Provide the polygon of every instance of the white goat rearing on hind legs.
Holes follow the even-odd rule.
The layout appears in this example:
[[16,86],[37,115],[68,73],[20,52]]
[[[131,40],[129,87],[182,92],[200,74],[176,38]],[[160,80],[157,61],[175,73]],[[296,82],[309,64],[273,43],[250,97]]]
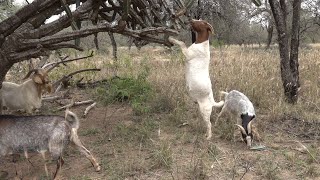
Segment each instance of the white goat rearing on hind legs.
[[206,136],[209,140],[212,136],[210,117],[212,111],[212,107],[222,107],[224,103],[223,101],[215,102],[213,95],[211,82],[209,72],[210,57],[210,53],[209,34],[213,33],[213,29],[211,25],[207,22],[202,20],[191,20],[191,24],[192,30],[197,33],[197,37],[195,42],[191,46],[187,48],[184,42],[179,41],[169,36],[169,40],[171,43],[179,45],[183,53],[186,58],[186,73],[185,75],[186,79],[186,83],[189,94],[193,100],[199,104],[199,108],[203,119],[207,126]]

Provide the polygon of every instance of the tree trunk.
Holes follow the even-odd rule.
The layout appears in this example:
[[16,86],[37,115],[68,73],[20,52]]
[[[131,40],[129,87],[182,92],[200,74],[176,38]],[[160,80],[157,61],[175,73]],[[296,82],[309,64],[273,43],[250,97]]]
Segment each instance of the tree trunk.
[[267,34],[268,32],[267,37],[266,49],[269,49],[272,41],[273,33],[273,24],[270,24],[273,22],[269,22],[269,24],[267,28]]
[[108,34],[110,38],[113,50],[113,56],[115,61],[117,61],[117,46],[114,36],[112,32],[108,32]]
[[292,33],[291,36],[291,48],[289,53],[289,34],[287,28],[286,22],[287,18],[287,10],[285,0],[280,0],[280,3],[276,0],[269,0],[269,2],[275,22],[278,34],[278,38],[280,57],[281,75],[284,91],[285,96],[288,103],[296,103],[298,99],[298,90],[300,85],[299,83],[298,60],[299,36],[299,30],[300,24],[299,24],[301,4],[301,0],[294,0],[293,5]]

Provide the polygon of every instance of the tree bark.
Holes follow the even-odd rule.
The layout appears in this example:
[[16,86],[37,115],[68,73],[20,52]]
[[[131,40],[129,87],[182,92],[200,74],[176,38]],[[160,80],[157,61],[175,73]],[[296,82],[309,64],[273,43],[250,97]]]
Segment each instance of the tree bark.
[[269,49],[272,41],[273,35],[273,30],[274,26],[272,21],[270,20],[269,19],[269,24],[267,28],[267,38],[266,49]]
[[287,9],[286,5],[285,0],[280,0],[280,2],[276,0],[269,0],[269,2],[274,18],[278,34],[278,38],[280,57],[280,63],[281,75],[284,91],[285,96],[288,103],[296,103],[298,99],[298,90],[300,86],[299,82],[298,59],[299,37],[300,18],[301,0],[294,0],[293,5],[292,33],[291,34],[291,47],[289,51],[289,35],[286,22],[287,18]]

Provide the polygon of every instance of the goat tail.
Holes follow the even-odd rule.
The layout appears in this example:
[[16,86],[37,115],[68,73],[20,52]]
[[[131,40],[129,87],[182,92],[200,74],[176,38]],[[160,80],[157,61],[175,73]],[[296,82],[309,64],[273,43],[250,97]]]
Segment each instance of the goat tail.
[[220,97],[224,95],[225,98],[229,93],[224,91],[220,91],[220,93],[219,91]]
[[79,119],[76,114],[72,112],[68,109],[66,109],[65,114],[65,120],[70,124],[72,129],[76,129],[76,131],[79,127]]
[[213,101],[213,107],[215,107],[219,108],[223,106],[224,105],[224,101],[221,101],[217,102]]

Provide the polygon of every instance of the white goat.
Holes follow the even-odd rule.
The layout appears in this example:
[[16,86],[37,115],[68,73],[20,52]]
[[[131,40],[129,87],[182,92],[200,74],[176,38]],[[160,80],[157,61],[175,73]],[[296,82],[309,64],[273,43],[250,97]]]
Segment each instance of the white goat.
[[209,72],[210,57],[210,53],[209,34],[213,33],[213,29],[211,25],[207,22],[202,20],[193,20],[189,23],[191,23],[192,30],[196,32],[197,36],[196,41],[191,46],[187,48],[184,42],[179,41],[171,37],[168,39],[171,43],[179,45],[183,53],[186,58],[186,71],[185,75],[187,88],[191,98],[199,104],[199,108],[203,119],[206,123],[207,127],[206,136],[209,140],[212,136],[210,117],[212,111],[212,107],[222,107],[224,103],[223,101],[215,102],[213,95],[211,82]]
[[42,93],[45,91],[51,92],[51,85],[49,82],[47,74],[49,70],[39,69],[30,70],[24,79],[28,78],[34,72],[31,79],[27,80],[21,84],[18,84],[10,82],[3,82],[0,91],[0,114],[4,106],[9,109],[14,110],[25,110],[28,114],[32,113],[32,110],[40,108],[42,100],[41,99]]
[[242,93],[236,90],[233,90],[228,93],[229,92],[220,91],[220,94],[225,95],[225,102],[223,107],[216,120],[215,125],[216,127],[219,117],[221,117],[224,113],[228,112],[237,118],[237,122],[236,126],[241,130],[242,137],[243,139],[249,147],[251,146],[253,138],[253,134],[256,134],[258,138],[259,136],[252,128],[252,121],[255,117],[256,116],[254,107],[252,103],[247,96],[246,96]]

